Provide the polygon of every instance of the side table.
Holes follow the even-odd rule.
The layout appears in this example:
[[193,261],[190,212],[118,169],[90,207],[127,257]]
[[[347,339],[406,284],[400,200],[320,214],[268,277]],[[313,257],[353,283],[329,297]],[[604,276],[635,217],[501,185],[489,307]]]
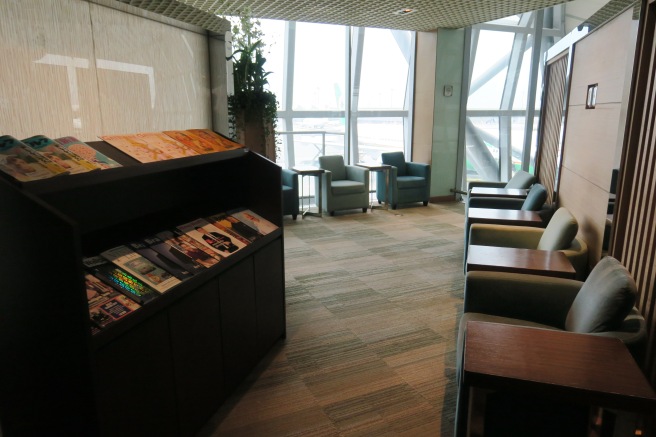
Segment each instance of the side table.
[[[576,403],[592,407],[609,408],[636,413],[648,421],[656,412],[656,394],[621,339],[553,330],[478,321],[471,321],[466,326],[462,389],[469,390],[469,399],[467,436],[482,436],[484,432],[485,393],[490,390]],[[646,435],[649,430],[641,429],[638,435]]]
[[468,251],[466,263],[466,271],[494,271],[530,274],[571,279],[575,279],[577,273],[564,252],[490,246],[470,245]]
[[[303,219],[307,215],[322,217],[322,176],[325,172],[325,170],[318,167],[306,166],[301,166],[297,167],[293,167],[292,170],[298,173],[301,177],[301,210],[300,212]],[[305,209],[304,202],[304,180],[305,176],[317,177],[317,189],[318,195],[317,202],[317,212],[311,212],[310,207],[310,202],[308,196],[308,205]]]
[[370,209],[373,211],[374,208],[383,208],[387,210],[389,209],[389,195],[390,175],[390,171],[392,166],[388,164],[378,164],[358,163],[357,166],[362,167],[369,169],[371,173],[376,172],[382,172],[385,176],[385,199],[384,206],[374,206],[373,199],[370,203]]
[[470,195],[474,197],[498,197],[521,198],[525,198],[528,193],[528,189],[517,189],[499,188],[479,187],[475,187],[471,189]]

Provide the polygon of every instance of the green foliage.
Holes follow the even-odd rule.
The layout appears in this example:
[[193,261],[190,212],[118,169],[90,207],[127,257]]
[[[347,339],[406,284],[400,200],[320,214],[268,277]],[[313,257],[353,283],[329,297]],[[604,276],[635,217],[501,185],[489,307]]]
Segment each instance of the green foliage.
[[265,46],[259,20],[253,19],[248,12],[239,17],[232,29],[233,55],[227,59],[233,61],[234,94],[228,97],[228,108],[231,133],[234,139],[238,130],[244,127],[237,124],[261,119],[265,127],[265,135],[271,134],[267,130],[271,127],[275,130],[277,122],[277,100],[275,94],[267,89],[269,72],[265,70],[266,59],[263,54]]

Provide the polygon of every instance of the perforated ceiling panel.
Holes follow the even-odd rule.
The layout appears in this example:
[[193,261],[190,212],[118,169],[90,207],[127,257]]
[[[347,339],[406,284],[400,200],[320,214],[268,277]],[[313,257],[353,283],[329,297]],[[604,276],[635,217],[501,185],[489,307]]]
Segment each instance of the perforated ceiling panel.
[[[460,28],[517,14],[540,9],[566,2],[566,0],[332,0],[328,1],[316,0],[117,0],[134,6],[210,30],[222,33],[226,31],[225,22],[216,16],[239,15],[240,11],[250,10],[253,16],[261,18],[370,27],[423,31],[431,31],[441,28]],[[413,9],[411,13],[399,14],[404,8]]]

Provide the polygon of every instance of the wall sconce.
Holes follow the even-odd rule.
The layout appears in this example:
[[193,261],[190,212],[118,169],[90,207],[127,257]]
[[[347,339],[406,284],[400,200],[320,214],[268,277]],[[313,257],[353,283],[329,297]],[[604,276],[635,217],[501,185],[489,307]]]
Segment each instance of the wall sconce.
[[594,109],[596,104],[597,92],[598,84],[593,84],[588,86],[587,90],[586,105],[586,109]]

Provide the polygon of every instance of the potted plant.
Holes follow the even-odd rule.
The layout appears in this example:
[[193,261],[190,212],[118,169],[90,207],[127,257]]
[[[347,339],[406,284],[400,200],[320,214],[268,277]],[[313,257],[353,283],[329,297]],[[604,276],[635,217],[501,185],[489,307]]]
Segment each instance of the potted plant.
[[277,123],[277,101],[274,93],[265,88],[268,84],[267,76],[271,73],[264,68],[266,60],[263,54],[265,47],[259,21],[251,17],[249,12],[239,16],[232,28],[232,38],[233,54],[227,59],[233,61],[234,94],[228,96],[228,112],[231,137],[238,142],[275,162],[276,158],[276,151],[275,130]]

